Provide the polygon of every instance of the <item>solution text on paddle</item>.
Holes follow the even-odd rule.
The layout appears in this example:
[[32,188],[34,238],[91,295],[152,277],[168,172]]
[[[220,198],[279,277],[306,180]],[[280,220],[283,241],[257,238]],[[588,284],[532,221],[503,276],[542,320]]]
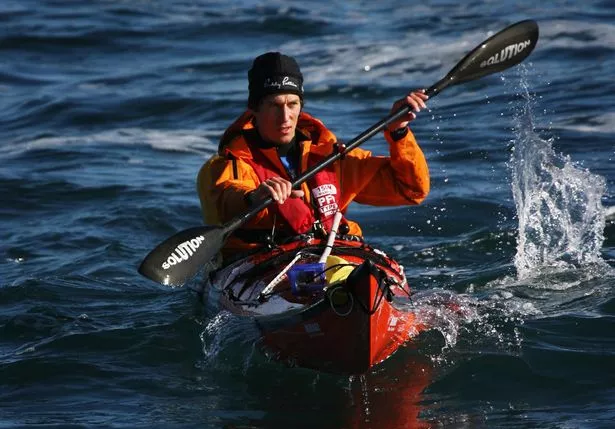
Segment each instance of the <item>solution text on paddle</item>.
[[170,267],[187,260],[194,254],[201,244],[205,239],[203,235],[191,239],[179,244],[162,265],[162,268],[165,270],[169,269]]
[[482,68],[493,65],[498,64],[519,54],[531,45],[531,40],[527,40],[525,41],[509,45],[504,48],[498,53],[492,56],[488,59],[482,62],[479,66]]

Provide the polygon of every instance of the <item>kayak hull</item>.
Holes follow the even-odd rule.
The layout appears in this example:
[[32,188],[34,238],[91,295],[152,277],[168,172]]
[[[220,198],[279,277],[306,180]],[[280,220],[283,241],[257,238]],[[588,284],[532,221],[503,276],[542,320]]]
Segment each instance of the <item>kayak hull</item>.
[[257,322],[263,333],[263,341],[276,358],[304,367],[308,367],[335,373],[363,373],[387,358],[414,335],[418,329],[414,313],[397,309],[385,297],[386,292],[381,286],[377,274],[369,272],[371,267],[369,260],[357,268],[356,279],[330,291],[321,301],[310,306],[298,315],[283,314],[269,317],[261,317]]

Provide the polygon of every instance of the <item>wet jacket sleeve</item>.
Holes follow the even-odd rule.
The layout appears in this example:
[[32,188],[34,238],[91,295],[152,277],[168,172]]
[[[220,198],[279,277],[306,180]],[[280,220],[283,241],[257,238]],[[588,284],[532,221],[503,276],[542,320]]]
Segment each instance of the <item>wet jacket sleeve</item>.
[[372,156],[370,151],[358,148],[350,152],[340,164],[340,173],[342,192],[341,208],[346,206],[353,200],[359,203],[377,206],[387,206],[410,205],[418,204],[424,200],[429,192],[430,186],[429,172],[425,157],[412,132],[410,131],[398,141],[394,141],[389,132],[384,133],[390,149],[390,157]]
[[197,179],[197,189],[204,219],[206,224],[221,224],[247,209],[246,195],[256,187],[246,180],[240,180],[238,173],[237,161],[228,159],[219,155],[215,155],[204,164],[200,170]]
[[[258,179],[252,168],[242,161],[230,159],[219,155],[215,155],[203,165],[197,176],[197,190],[201,204],[202,213],[206,224],[222,224],[241,214],[245,213],[249,208],[246,196],[258,186]],[[269,227],[272,223],[264,221],[265,225],[260,225],[269,214],[266,208],[248,222],[247,226],[260,227]]]

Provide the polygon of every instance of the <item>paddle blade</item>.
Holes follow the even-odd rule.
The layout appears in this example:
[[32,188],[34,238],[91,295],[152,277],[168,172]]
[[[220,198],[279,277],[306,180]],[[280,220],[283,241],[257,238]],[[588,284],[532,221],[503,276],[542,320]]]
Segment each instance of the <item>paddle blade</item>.
[[142,262],[138,270],[140,274],[163,285],[181,286],[188,280],[195,276],[205,264],[212,260],[222,247],[226,239],[227,232],[225,228],[217,226],[203,226],[186,229],[167,239],[150,252]]
[[532,20],[524,20],[512,25],[497,33],[478,46],[464,57],[446,76],[430,89],[433,96],[446,87],[477,79],[506,69],[518,64],[530,55],[537,43],[539,35],[538,24]]

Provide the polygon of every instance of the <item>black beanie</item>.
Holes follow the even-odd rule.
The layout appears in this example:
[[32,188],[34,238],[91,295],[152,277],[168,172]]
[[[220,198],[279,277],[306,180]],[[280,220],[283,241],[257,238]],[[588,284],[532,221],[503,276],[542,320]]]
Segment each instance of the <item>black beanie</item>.
[[297,63],[294,58],[282,54],[278,52],[269,52],[259,56],[254,59],[252,67],[248,72],[249,90],[248,107],[255,110],[263,97],[270,94],[288,93],[297,94],[303,102],[303,76]]

